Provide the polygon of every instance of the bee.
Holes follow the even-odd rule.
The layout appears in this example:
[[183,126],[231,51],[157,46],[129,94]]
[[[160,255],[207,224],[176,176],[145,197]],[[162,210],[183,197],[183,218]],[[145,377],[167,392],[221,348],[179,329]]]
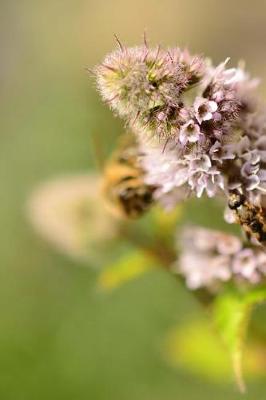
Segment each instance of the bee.
[[255,205],[249,202],[244,194],[236,190],[230,192],[229,195],[228,204],[229,208],[235,212],[236,222],[241,225],[249,241],[254,238],[260,243],[266,245],[266,217],[264,212],[261,206]]
[[107,163],[105,168],[102,187],[105,200],[110,211],[121,217],[132,219],[140,217],[147,211],[148,211],[154,202],[153,195],[155,190],[155,186],[148,185],[144,180],[145,173],[140,164],[139,159],[140,155],[138,145],[132,136],[126,136],[126,140],[123,141]]

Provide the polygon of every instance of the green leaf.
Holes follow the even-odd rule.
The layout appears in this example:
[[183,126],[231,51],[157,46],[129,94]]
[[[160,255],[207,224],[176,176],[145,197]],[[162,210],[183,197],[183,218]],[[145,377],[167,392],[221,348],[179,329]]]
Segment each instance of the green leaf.
[[244,344],[250,317],[253,307],[261,302],[266,300],[266,288],[256,288],[244,293],[241,293],[234,289],[229,290],[217,297],[213,306],[213,316],[215,325],[225,344],[230,354],[236,381],[241,392],[245,392],[245,383],[243,378],[242,363]]
[[141,250],[134,250],[122,256],[122,257],[112,264],[103,269],[98,278],[98,287],[101,289],[106,291],[114,289],[132,280],[137,278],[148,271],[156,267],[156,262],[152,256],[146,252]]
[[[210,320],[201,318],[189,320],[172,328],[167,334],[163,342],[162,351],[164,359],[172,366],[184,369],[191,373],[209,381],[217,383],[227,384],[232,377],[232,372],[230,356],[229,352],[224,351],[224,346],[213,326]],[[261,363],[261,346],[254,342],[249,345],[248,350],[245,354],[245,359],[244,361],[245,373],[251,378],[265,377],[265,363]]]

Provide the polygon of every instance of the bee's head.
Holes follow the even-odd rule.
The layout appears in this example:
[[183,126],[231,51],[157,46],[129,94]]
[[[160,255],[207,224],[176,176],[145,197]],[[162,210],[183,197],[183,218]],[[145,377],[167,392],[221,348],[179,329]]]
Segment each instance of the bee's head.
[[238,191],[232,191],[231,193],[230,191],[228,205],[230,209],[235,210],[244,204],[245,200],[245,196]]

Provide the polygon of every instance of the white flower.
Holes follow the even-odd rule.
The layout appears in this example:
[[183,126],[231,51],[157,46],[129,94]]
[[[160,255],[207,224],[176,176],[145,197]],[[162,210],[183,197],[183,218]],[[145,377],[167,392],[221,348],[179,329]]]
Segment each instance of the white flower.
[[187,244],[191,246],[192,241],[193,243],[193,248],[197,249],[197,251],[204,252],[210,252],[212,253],[217,252],[222,255],[230,255],[235,253],[241,249],[242,245],[241,241],[238,237],[222,232],[194,226],[184,230],[182,236],[182,242]]
[[198,169],[189,175],[188,182],[191,187],[193,191],[194,189],[197,197],[200,198],[205,189],[208,197],[213,197],[216,193],[219,188],[224,190],[224,179],[222,175],[218,171],[213,168],[205,171]]
[[251,249],[246,248],[237,253],[234,257],[232,263],[232,268],[234,273],[242,275],[244,278],[248,279],[252,278],[257,266],[256,258],[254,256],[254,251]]
[[204,135],[200,132],[200,128],[199,126],[195,121],[191,119],[185,124],[181,126],[179,136],[179,140],[182,145],[186,145],[188,143],[186,142],[195,143],[199,141],[201,135]]
[[[186,283],[189,289],[194,290],[198,289],[202,287],[207,287],[211,288],[216,285],[217,282],[222,281],[228,281],[231,277],[231,272],[229,266],[229,258],[225,256],[210,257],[209,255],[195,253],[187,251],[182,254],[179,261],[179,272],[185,277]],[[174,268],[178,268],[176,265]]]
[[216,68],[211,67],[209,71],[210,76],[214,81],[227,86],[231,87],[240,84],[245,83],[250,80],[248,75],[244,70],[241,65],[237,68],[230,68],[226,69],[226,65],[227,65],[230,59],[231,58],[227,58],[224,62],[220,63]]
[[223,71],[224,84],[225,83],[227,85],[237,84],[245,81],[248,77],[244,70],[240,68],[230,68],[228,69]]
[[266,253],[264,251],[260,251],[257,255],[257,259],[258,267],[260,271],[263,275],[266,275]]
[[236,156],[235,151],[235,145],[231,144],[223,145],[218,141],[216,141],[210,150],[210,155],[211,159],[220,163],[221,165],[223,162],[223,160],[231,160],[235,159]]
[[237,237],[226,233],[194,226],[195,227],[186,227],[178,238],[178,245],[180,253],[179,262],[175,262],[174,269],[185,277],[187,286],[191,289],[197,289],[205,287],[213,291],[219,288],[219,283],[234,279],[237,284],[241,284],[243,281],[247,283],[254,284],[260,283],[266,274],[266,255],[264,249],[258,247],[248,248],[243,247],[241,240]]
[[212,165],[209,156],[202,154],[203,155],[195,156],[191,155],[186,157],[187,160],[190,160],[190,171],[193,172],[206,172],[210,169]]
[[226,255],[219,255],[215,257],[213,257],[210,261],[210,269],[213,269],[212,274],[215,279],[218,279],[222,281],[227,281],[231,278],[232,274],[230,266],[230,258]]
[[212,119],[213,118],[213,114],[216,112],[218,107],[216,102],[214,101],[210,101],[206,99],[201,97],[197,97],[195,100],[194,104],[195,114],[197,119],[199,123],[202,123],[202,121],[207,121]]
[[260,175],[263,180],[263,173],[260,169],[260,157],[259,153],[255,150],[245,154],[243,157],[247,159],[247,160],[242,166],[241,170],[241,174],[244,179],[246,184],[245,183],[246,190],[250,191],[253,190],[259,186],[260,182]]
[[217,234],[216,246],[218,253],[219,253],[223,255],[232,255],[241,250],[242,246],[241,240],[238,237],[220,232],[218,233]]
[[191,228],[186,228],[183,233],[183,244],[184,242],[185,238],[188,245],[191,245],[191,241],[193,240],[193,244],[197,250],[202,251],[214,251],[216,247],[217,242],[217,238],[215,234],[211,235],[209,230],[204,228],[197,227],[193,227]]
[[187,161],[181,158],[179,150],[174,140],[169,140],[166,146],[166,142],[162,144],[160,143],[152,144],[148,143],[142,144],[140,149],[142,156],[140,161],[142,166],[145,171],[145,181],[147,184],[154,185],[158,187],[154,194],[155,198],[164,204],[173,205],[182,199],[184,199],[184,193],[188,192],[184,188],[188,180],[189,173]]
[[[234,240],[234,246],[229,250],[230,246],[226,246],[233,237],[216,231],[212,231],[208,229],[197,227],[187,227],[184,230],[179,241],[179,245],[181,252],[179,263],[175,264],[174,268],[185,277],[186,283],[189,288],[193,290],[203,287],[207,287],[213,290],[219,281],[223,282],[230,279],[232,275],[230,263],[230,252],[239,247]],[[224,246],[223,250],[226,249],[223,254],[217,250],[217,246],[218,242],[228,242]]]

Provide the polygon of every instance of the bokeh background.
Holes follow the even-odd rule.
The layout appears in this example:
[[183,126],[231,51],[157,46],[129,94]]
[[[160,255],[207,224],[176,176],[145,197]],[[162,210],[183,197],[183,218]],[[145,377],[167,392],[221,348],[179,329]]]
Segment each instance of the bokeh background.
[[[187,46],[191,51],[210,55],[217,64],[230,55],[233,65],[240,59],[245,59],[249,72],[262,78],[261,95],[266,95],[266,4],[259,0],[225,1],[197,0],[133,0],[45,0],[1,0],[0,42],[1,46],[0,79],[0,112],[1,116],[0,173],[1,188],[0,203],[0,277],[0,398],[4,400],[62,399],[67,400],[131,400],[218,399],[237,399],[242,397],[232,383],[217,383],[165,362],[161,348],[163,338],[171,328],[202,312],[194,299],[166,271],[154,269],[108,293],[95,290],[98,274],[93,265],[86,265],[57,251],[34,232],[27,217],[26,206],[30,194],[40,183],[61,175],[84,173],[95,168],[95,155],[92,137],[98,137],[97,142],[103,156],[107,156],[115,144],[116,135],[123,131],[123,126],[100,101],[93,80],[86,74],[85,67],[91,67],[100,62],[106,53],[114,49],[114,32],[127,46],[140,43],[145,28],[152,44]],[[249,382],[248,399],[264,399],[266,387],[265,378]],[[112,262],[113,252],[105,252],[105,263]]]

